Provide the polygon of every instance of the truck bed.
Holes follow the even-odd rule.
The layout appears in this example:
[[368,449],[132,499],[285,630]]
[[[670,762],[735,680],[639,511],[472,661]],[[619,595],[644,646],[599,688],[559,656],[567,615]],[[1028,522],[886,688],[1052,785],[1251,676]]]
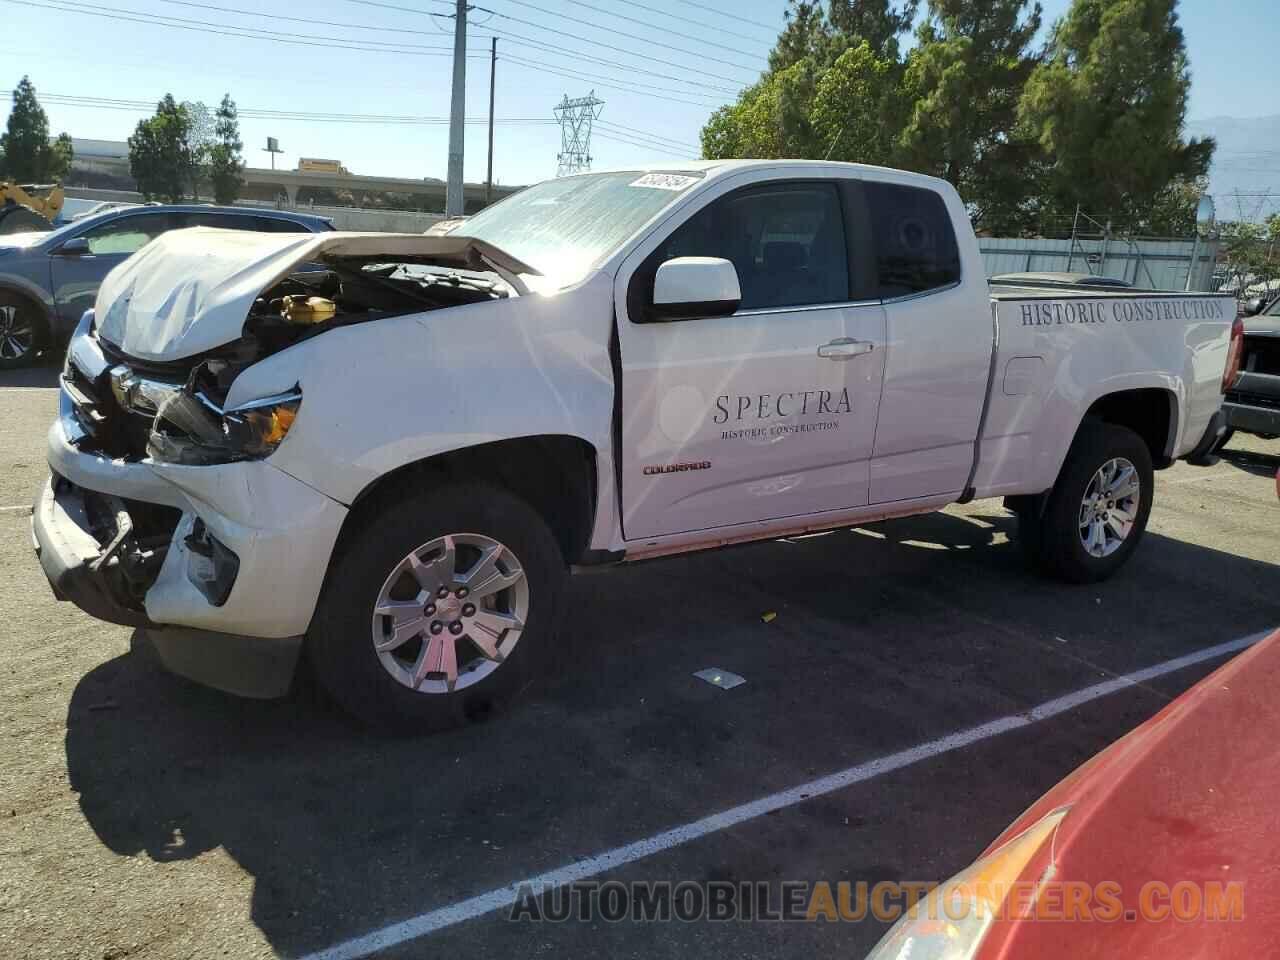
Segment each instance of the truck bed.
[[995,341],[988,408],[984,416],[973,486],[979,497],[1045,491],[1053,485],[1081,418],[1099,398],[1127,391],[1125,402],[1149,411],[1157,464],[1168,464],[1194,450],[1222,403],[1221,384],[1236,301],[1229,295],[1058,285],[996,283],[990,289]]

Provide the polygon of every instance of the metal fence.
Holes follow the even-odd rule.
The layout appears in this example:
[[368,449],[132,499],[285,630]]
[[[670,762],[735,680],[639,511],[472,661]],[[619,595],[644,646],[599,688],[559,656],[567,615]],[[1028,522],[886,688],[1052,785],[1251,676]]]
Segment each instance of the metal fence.
[[1215,239],[1120,238],[1115,236],[1078,236],[1065,239],[979,238],[987,275],[1024,272],[1059,272],[1086,273],[1124,280],[1140,288],[1163,290],[1210,290],[1214,288],[1214,272],[1219,242]]

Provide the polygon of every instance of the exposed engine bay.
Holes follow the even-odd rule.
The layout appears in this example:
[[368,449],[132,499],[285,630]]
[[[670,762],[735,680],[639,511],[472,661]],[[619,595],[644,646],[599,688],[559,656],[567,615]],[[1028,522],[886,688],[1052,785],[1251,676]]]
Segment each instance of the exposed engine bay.
[[103,333],[91,332],[107,368],[96,372],[80,368],[71,350],[64,378],[77,401],[77,415],[95,447],[111,457],[136,460],[146,456],[168,463],[192,464],[220,463],[266,456],[284,439],[301,399],[300,391],[257,400],[250,406],[229,411],[223,407],[232,384],[245,368],[294,344],[336,328],[410,314],[507,298],[517,292],[514,285],[497,272],[441,266],[434,256],[356,256],[324,255],[303,264],[259,293],[252,301],[238,338],[198,354],[169,361],[142,360],[129,355]]
[[203,368],[214,380],[208,385],[222,398],[240,369],[293,344],[333,328],[407,314],[506,298],[511,292],[509,286],[499,278],[472,271],[448,270],[426,264],[402,260],[339,258],[334,257],[291,274],[262,292],[252,305],[240,339],[206,355],[201,363],[187,369]]

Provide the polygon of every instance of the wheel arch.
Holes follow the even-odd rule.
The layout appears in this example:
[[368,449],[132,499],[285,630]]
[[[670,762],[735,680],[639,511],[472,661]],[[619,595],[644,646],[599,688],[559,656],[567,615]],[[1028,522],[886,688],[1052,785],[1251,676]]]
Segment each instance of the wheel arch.
[[36,310],[46,329],[46,335],[53,331],[53,317],[52,304],[48,301],[46,292],[29,282],[19,277],[0,275],[0,294],[5,294],[17,297],[27,302]]
[[352,531],[359,528],[362,517],[410,491],[417,491],[435,485],[480,480],[500,485],[526,501],[543,517],[562,551],[567,564],[577,563],[589,548],[598,499],[597,452],[594,446],[580,437],[566,434],[542,434],[505,439],[451,450],[406,463],[368,483],[353,500],[338,539],[337,553]]
[[1142,438],[1150,453],[1153,465],[1157,469],[1167,468],[1173,463],[1178,434],[1178,398],[1174,391],[1165,387],[1150,386],[1113,391],[1096,398],[1087,409],[1075,435],[1089,421],[1098,421],[1128,428]]
[[40,313],[46,324],[50,326],[53,314],[53,302],[48,292],[26,278],[16,274],[0,274],[0,292],[19,296],[31,303]]

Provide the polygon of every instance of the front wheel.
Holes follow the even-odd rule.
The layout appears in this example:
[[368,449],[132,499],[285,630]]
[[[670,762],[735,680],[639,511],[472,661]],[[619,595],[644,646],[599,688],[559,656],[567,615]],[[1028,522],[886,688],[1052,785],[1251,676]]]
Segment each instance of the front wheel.
[[542,518],[526,503],[505,490],[482,484],[439,488],[388,501],[353,535],[332,567],[308,637],[309,654],[320,683],[350,713],[372,726],[406,733],[447,728],[487,716],[521,690],[548,657],[567,570],[559,548]]
[[0,370],[16,368],[32,362],[47,340],[47,329],[43,318],[32,304],[23,297],[0,290]]
[[1151,456],[1145,442],[1135,432],[1115,424],[1097,423],[1082,426],[1040,517],[1025,512],[1020,515],[1020,534],[1028,551],[1044,572],[1069,582],[1086,583],[1102,581],[1113,575],[1127,560],[1145,532],[1154,486]]

